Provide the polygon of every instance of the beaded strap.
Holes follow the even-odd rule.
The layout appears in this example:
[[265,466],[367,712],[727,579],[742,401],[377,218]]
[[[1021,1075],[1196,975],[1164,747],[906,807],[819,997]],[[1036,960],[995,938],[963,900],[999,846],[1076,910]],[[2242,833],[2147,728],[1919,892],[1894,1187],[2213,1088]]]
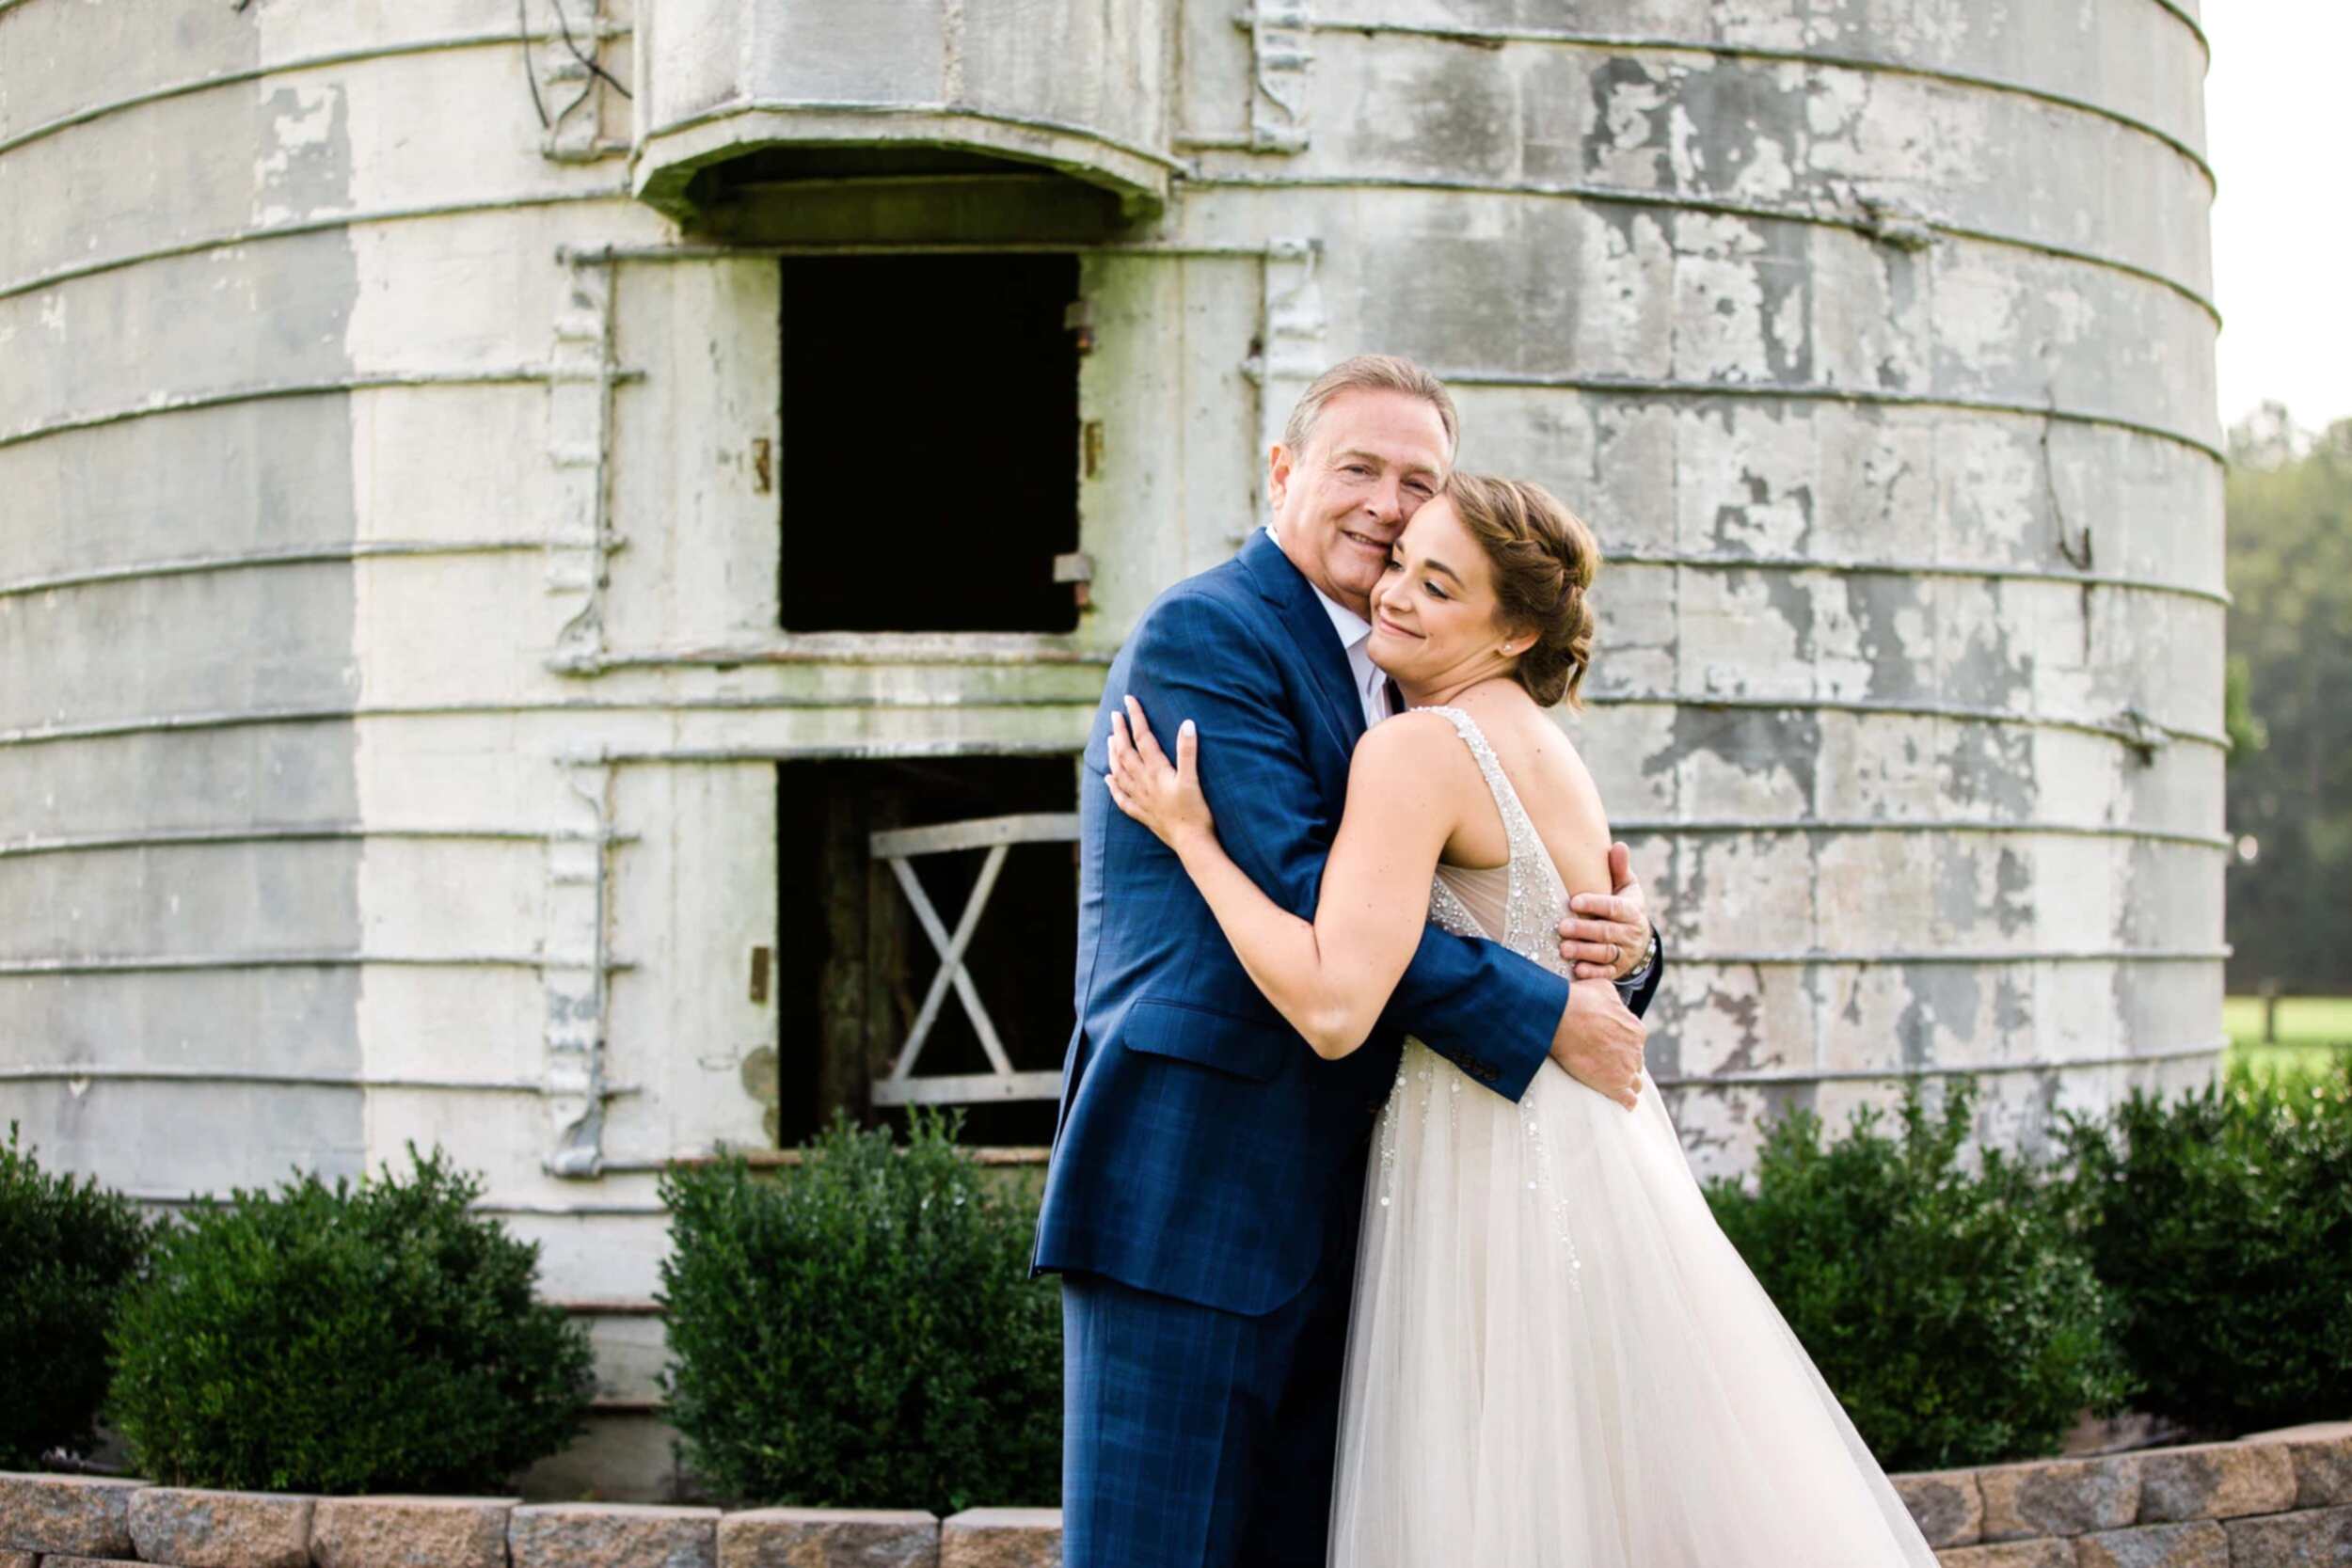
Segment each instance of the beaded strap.
[[[1502,944],[1534,961],[1556,967],[1548,923],[1565,901],[1565,890],[1517,791],[1475,721],[1457,707],[1428,708],[1446,717],[1476,760],[1502,820],[1510,848]],[[1397,1132],[1405,1106],[1418,1094],[1424,1127],[1434,1114],[1438,1091],[1432,1075],[1443,1076],[1449,1121],[1457,1116],[1464,1077],[1458,1066],[1445,1061],[1418,1041],[1409,1041],[1378,1124],[1378,1180],[1379,1206],[1391,1208],[1400,1178]],[[1581,1295],[1583,1291],[1581,1266],[1571,1222],[1576,1197],[1562,1186],[1556,1153],[1545,1133],[1539,1112],[1543,1097],[1533,1084],[1515,1108],[1485,1107],[1490,1114],[1516,1115],[1528,1147],[1526,1186],[1566,1257],[1570,1287]],[[1450,930],[1476,924],[1440,876],[1433,882],[1433,916]]]
[[1535,940],[1541,933],[1538,923],[1531,918],[1527,867],[1537,865],[1549,866],[1549,855],[1515,788],[1477,723],[1467,712],[1448,705],[1419,709],[1445,716],[1473,755],[1494,800],[1504,827],[1509,850],[1505,929],[1499,939],[1513,950],[1533,958],[1542,944]]

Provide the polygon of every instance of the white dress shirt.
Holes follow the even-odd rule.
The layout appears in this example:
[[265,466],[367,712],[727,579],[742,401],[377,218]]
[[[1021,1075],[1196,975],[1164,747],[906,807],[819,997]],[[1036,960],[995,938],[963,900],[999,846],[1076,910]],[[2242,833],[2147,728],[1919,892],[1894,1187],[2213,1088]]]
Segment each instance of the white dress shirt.
[[[1389,678],[1369,657],[1368,641],[1372,628],[1369,622],[1334,599],[1310,579],[1310,586],[1324,608],[1343,646],[1368,728],[1393,713],[1389,699]],[[1269,525],[1265,530],[1269,537],[1279,541]]]

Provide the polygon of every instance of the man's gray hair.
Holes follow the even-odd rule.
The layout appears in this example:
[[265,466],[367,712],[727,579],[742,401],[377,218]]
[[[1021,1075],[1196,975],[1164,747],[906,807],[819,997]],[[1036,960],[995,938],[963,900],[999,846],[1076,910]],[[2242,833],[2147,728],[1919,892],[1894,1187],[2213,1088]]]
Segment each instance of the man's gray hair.
[[1360,355],[1344,360],[1322,373],[1298,400],[1289,414],[1282,443],[1295,455],[1304,452],[1323,408],[1337,395],[1351,390],[1380,390],[1403,393],[1429,403],[1438,413],[1446,436],[1449,464],[1458,444],[1458,416],[1449,390],[1437,376],[1406,358],[1385,355]]

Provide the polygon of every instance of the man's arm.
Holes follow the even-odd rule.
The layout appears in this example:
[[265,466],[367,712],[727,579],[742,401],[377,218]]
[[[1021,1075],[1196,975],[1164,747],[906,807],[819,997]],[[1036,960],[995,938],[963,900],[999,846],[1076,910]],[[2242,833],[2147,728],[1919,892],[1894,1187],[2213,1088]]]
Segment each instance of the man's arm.
[[[1276,904],[1311,921],[1339,812],[1308,765],[1301,725],[1314,717],[1291,711],[1272,662],[1289,650],[1270,648],[1238,614],[1202,594],[1180,594],[1157,605],[1136,633],[1126,686],[1163,734],[1191,719],[1209,762],[1200,781],[1226,852]],[[1568,981],[1493,942],[1457,936],[1426,924],[1404,974],[1381,1014],[1384,1025],[1411,1032],[1498,1093],[1516,1101],[1551,1049],[1568,1006]]]

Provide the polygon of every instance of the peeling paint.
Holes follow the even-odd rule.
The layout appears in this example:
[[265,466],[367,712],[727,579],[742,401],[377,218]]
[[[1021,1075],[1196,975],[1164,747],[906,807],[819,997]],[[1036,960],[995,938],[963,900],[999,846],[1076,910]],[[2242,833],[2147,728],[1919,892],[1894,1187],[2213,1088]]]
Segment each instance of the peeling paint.
[[[1221,556],[1254,514],[1264,435],[1314,361],[1386,347],[1456,372],[1468,464],[1538,478],[1588,515],[1609,551],[1592,705],[1566,723],[1635,847],[1677,958],[1655,1019],[1653,1070],[1880,1075],[1669,1091],[1696,1168],[1740,1175],[1768,1116],[1884,1103],[1908,1071],[2185,1048],[2218,1026],[2218,964],[2118,960],[2114,951],[2198,951],[2218,941],[2220,753],[2183,739],[2136,749],[2085,729],[2132,709],[2179,730],[2217,726],[2221,556],[2206,216],[2195,35],[2148,0],[1613,0],[1571,10],[1512,0],[1332,0],[1222,10],[1055,1],[1015,8],[1071,25],[1009,30],[966,0],[695,0],[708,25],[639,36],[648,123],[670,124],[739,96],[897,105],[952,141],[948,102],[998,117],[989,152],[1173,193],[1082,264],[1095,341],[1080,393],[1111,457],[1080,484],[1097,603],[1077,637],[952,660],[920,639],[840,659],[773,641],[774,505],[745,489],[741,453],[773,430],[777,322],[767,258],[594,261],[613,338],[561,338],[580,293],[557,249],[660,254],[680,233],[620,189],[621,161],[552,164],[504,47],[405,53],[424,24],[398,8],[209,7],[155,34],[120,8],[23,5],[8,15],[60,69],[8,85],[0,140],[107,100],[219,76],[0,152],[23,218],[0,234],[0,435],[112,409],[135,417],[0,445],[0,492],[38,525],[0,537],[0,584],[74,579],[0,600],[0,730],[121,721],[109,735],[0,745],[0,791],[49,836],[245,819],[580,826],[568,758],[614,758],[614,949],[646,966],[613,988],[610,1052],[645,1094],[612,1105],[611,1141],[634,1158],[772,1132],[783,1043],[740,1011],[739,942],[773,913],[771,757],[1054,752],[1081,729],[1102,662],[1160,586]],[[594,1033],[596,1006],[529,973],[453,981],[382,965],[362,974],[113,976],[7,988],[8,1030],[75,1052],[141,1048],[346,1070],[459,1041],[507,1078],[537,1073],[547,1026]],[[422,944],[441,912],[487,950],[525,953],[596,934],[550,888],[578,856],[366,848],[174,850],[176,907],[124,872],[0,871],[21,901],[59,909],[41,939],[167,951],[197,923],[259,943],[294,919]],[[222,1089],[224,1111],[265,1131],[250,1148],[153,1149],[119,1136],[143,1090],[103,1085],[27,1118],[83,1167],[159,1186],[266,1178],[288,1139],[348,1165],[458,1114],[375,1097],[341,1121]],[[2193,1062],[1990,1078],[1986,1135],[2031,1140],[2058,1106],[2200,1071]],[[600,1221],[551,1227],[550,1275],[583,1295],[644,1290],[658,1248]],[[542,1172],[543,1114],[459,1102],[502,1195],[578,1201]],[[602,590],[607,660],[565,674],[547,658],[590,586]],[[334,559],[107,582],[116,567],[311,547]],[[543,364],[560,341],[578,382],[347,384]],[[363,555],[358,543],[437,547],[494,538],[555,545],[569,590],[548,594],[540,550]],[[343,389],[145,416],[151,401],[297,382]],[[632,372],[607,420],[585,417],[607,352]],[[262,60],[381,52],[272,76]]]
[[281,223],[338,208],[347,202],[352,172],[352,152],[347,133],[345,99],[340,86],[292,86],[272,91],[261,100],[257,110],[262,124],[262,153],[255,163],[253,221],[258,224]]

